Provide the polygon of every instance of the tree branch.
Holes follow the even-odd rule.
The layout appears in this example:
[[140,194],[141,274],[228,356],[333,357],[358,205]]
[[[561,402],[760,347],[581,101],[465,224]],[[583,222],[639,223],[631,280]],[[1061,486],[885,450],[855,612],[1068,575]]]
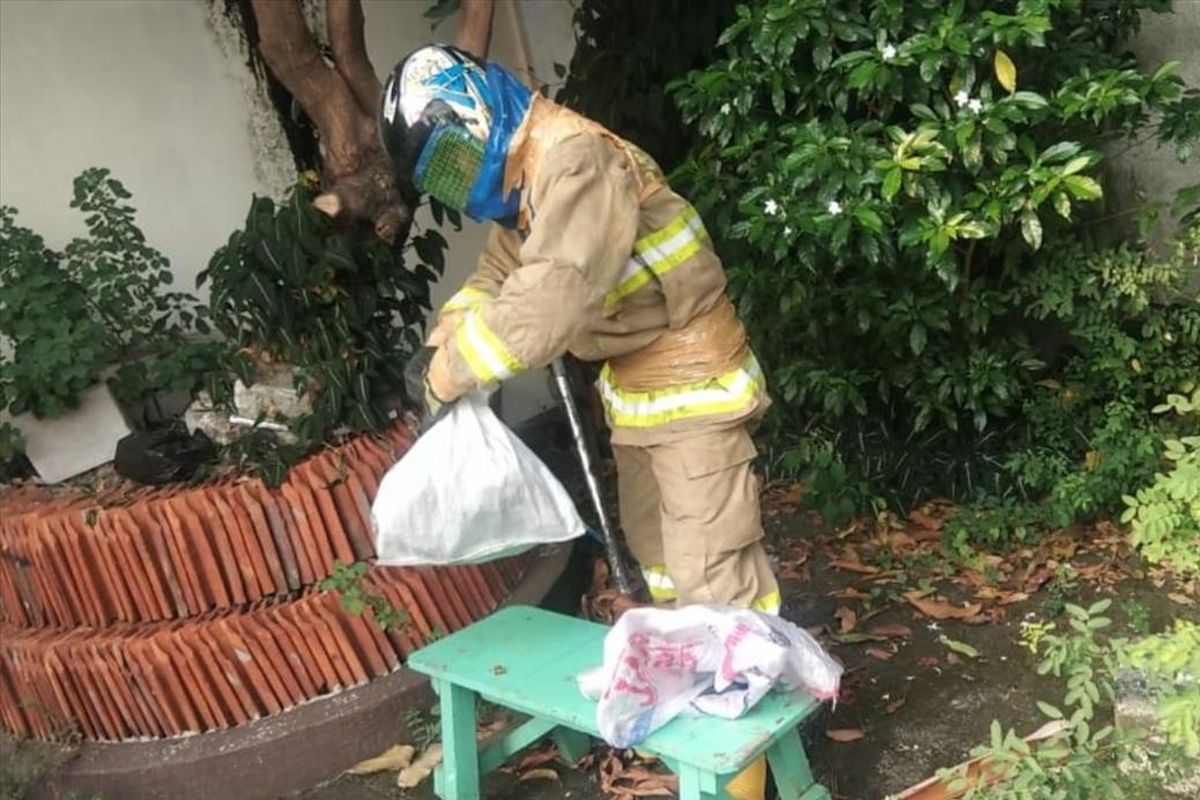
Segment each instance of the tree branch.
[[374,119],[382,88],[367,55],[364,34],[364,17],[360,0],[327,0],[326,15],[330,45],[333,51],[335,67],[351,90],[360,110],[370,118]]
[[494,0],[461,0],[457,34],[455,41],[455,46],[482,59],[486,59],[490,44],[494,7]]

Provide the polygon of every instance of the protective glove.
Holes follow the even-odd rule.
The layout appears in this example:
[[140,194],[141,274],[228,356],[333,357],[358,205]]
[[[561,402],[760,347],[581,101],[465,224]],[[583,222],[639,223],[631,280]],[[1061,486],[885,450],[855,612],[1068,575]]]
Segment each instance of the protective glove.
[[436,347],[424,346],[415,353],[409,361],[404,371],[404,386],[407,399],[419,411],[418,435],[423,434],[448,412],[453,400],[441,400],[430,384],[430,369],[434,358],[438,351]]
[[427,337],[425,345],[435,348],[440,348],[453,334],[457,326],[464,316],[464,312],[458,311],[449,311],[442,314],[438,323]]

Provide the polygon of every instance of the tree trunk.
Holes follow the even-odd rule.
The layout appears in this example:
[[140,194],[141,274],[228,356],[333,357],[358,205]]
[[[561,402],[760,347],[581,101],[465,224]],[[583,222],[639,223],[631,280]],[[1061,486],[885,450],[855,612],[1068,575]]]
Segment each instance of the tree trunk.
[[[379,142],[375,112],[382,88],[365,50],[364,19],[360,0],[326,0],[326,19],[333,62],[331,66],[322,56],[303,18],[298,0],[251,0],[258,28],[259,46],[265,63],[318,127],[322,160],[322,193],[314,202],[315,207],[351,227],[370,226],[376,235],[391,243],[403,242],[407,237],[418,198],[415,188],[397,180],[391,161]],[[462,0],[459,45],[481,57],[485,56],[490,35],[493,0]]]

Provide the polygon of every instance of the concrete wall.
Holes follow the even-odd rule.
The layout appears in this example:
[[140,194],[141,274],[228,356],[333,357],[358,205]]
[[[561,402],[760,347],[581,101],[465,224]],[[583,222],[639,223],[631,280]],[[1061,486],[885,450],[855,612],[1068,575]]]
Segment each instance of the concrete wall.
[[[254,109],[244,64],[212,30],[207,0],[0,0],[0,203],[19,208],[18,220],[42,234],[57,249],[84,230],[81,215],[69,208],[72,178],[88,166],[107,166],[132,191],[139,222],[148,239],[171,259],[177,288],[191,290],[213,251],[242,223],[252,193],[273,194],[290,179],[288,158],[277,129],[264,128],[261,109]],[[573,48],[572,5],[566,0],[498,0],[491,58],[510,64],[516,60],[518,29],[523,30],[535,74],[553,77],[552,62],[568,62]],[[364,0],[368,52],[381,77],[406,52],[426,42],[453,40],[456,20],[447,20],[434,32],[422,14],[431,4],[425,0]],[[448,298],[472,268],[486,229],[468,221],[462,233],[449,232],[448,276],[434,289],[435,302]],[[549,401],[541,375],[514,384],[506,393],[506,407],[515,419],[530,415]]]
[[[1200,148],[1196,149],[1186,163],[1181,163],[1172,149],[1161,149],[1154,143],[1147,143],[1123,153],[1109,164],[1111,183],[1116,189],[1109,201],[1114,209],[1130,208],[1146,199],[1169,202],[1179,189],[1200,182]],[[1168,61],[1180,61],[1178,73],[1190,87],[1200,87],[1200,0],[1173,0],[1174,15],[1144,14],[1142,30],[1130,46],[1144,69],[1151,70]],[[1160,239],[1175,228],[1172,220],[1164,220],[1156,234]]]

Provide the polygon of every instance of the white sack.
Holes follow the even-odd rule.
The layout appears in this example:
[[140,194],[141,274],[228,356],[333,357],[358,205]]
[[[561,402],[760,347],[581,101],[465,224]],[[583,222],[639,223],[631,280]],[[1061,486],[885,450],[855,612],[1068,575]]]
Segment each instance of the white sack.
[[579,675],[578,682],[583,695],[598,702],[597,721],[600,733],[609,744],[621,748],[630,747],[680,714],[706,713],[733,720],[750,710],[773,686],[785,691],[805,690],[818,699],[836,699],[843,668],[805,631],[778,617],[746,609],[719,606],[693,605],[675,609],[641,608],[627,611],[605,637],[603,665]]
[[565,489],[544,464],[492,413],[484,394],[476,393],[460,399],[441,420],[431,427],[385,475],[371,510],[379,564],[388,566],[475,563],[511,555],[541,544],[568,540],[584,533],[585,526]]

